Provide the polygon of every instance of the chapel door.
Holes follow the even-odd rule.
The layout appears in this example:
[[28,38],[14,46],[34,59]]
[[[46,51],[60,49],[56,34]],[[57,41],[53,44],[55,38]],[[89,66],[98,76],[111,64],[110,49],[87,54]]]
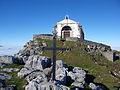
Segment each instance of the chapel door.
[[61,37],[63,38],[70,37],[70,35],[71,27],[69,26],[65,26],[62,28]]
[[69,37],[70,37],[70,31],[64,31],[64,38]]

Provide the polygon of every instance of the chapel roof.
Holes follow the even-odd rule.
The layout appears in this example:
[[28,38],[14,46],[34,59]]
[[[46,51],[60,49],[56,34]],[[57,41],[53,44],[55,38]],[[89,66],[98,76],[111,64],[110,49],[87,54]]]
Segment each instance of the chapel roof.
[[65,19],[57,23],[63,23],[61,24],[68,23],[73,23],[77,24],[79,23],[74,21],[70,19],[69,20],[69,16],[65,16]]

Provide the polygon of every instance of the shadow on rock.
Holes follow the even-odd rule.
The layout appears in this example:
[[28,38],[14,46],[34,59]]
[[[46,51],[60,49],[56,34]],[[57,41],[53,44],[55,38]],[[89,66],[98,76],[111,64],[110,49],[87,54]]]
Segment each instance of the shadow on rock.
[[104,84],[100,83],[94,83],[97,85],[103,88],[103,90],[109,90],[109,88],[107,88]]
[[89,83],[94,81],[95,77],[92,75],[86,74],[86,79],[85,80],[88,85]]

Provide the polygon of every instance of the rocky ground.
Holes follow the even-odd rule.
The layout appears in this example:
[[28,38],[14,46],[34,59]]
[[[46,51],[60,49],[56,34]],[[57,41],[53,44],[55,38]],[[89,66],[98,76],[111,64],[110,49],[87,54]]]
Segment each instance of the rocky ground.
[[[18,77],[23,78],[25,78],[27,80],[28,84],[24,86],[24,89],[27,90],[76,90],[90,88],[94,90],[103,90],[105,89],[101,86],[98,86],[96,85],[92,82],[86,82],[86,71],[81,68],[77,67],[69,67],[68,65],[64,64],[62,60],[57,60],[56,63],[56,80],[54,81],[52,81],[52,63],[50,58],[43,56],[35,55],[31,55],[26,62],[23,68],[19,71],[20,70],[17,68],[6,68],[0,69],[0,71],[4,71],[9,72],[20,71],[18,73]],[[12,76],[8,74],[4,73],[0,73],[0,80],[1,86],[0,90],[14,90],[16,85],[4,86],[4,81],[10,79],[11,79]]]
[[[23,49],[13,56],[6,56],[0,57],[0,90],[24,90],[82,90],[109,90],[103,84],[99,85],[97,84],[92,80],[93,78],[92,76],[88,74],[89,70],[94,71],[91,69],[84,69],[79,66],[80,67],[75,67],[64,64],[63,59],[61,60],[57,60],[56,63],[56,80],[54,81],[52,81],[52,61],[49,57],[43,56],[42,57],[43,53],[42,48],[48,46],[48,42],[44,41],[29,41],[23,48]],[[100,65],[100,63],[104,66],[106,67],[104,68],[108,67],[105,63],[101,63],[100,59],[99,62],[94,56],[94,60],[92,61],[92,64],[89,60],[89,62],[88,64],[87,59],[90,60],[91,60],[85,52],[82,52],[85,51],[87,51],[83,48],[78,49],[79,46],[76,44],[74,44],[74,46],[69,47],[73,49],[73,50],[72,54],[71,51],[69,57],[67,57],[69,59],[69,63],[70,61],[74,61],[75,65],[73,66],[83,65],[88,67],[88,66],[90,62],[93,66],[93,67],[96,66],[98,69],[97,65]],[[113,77],[120,78],[118,72],[113,70],[109,70],[109,72]],[[84,55],[81,57],[83,60],[84,61],[84,58],[82,58],[86,56],[85,60],[86,60],[85,63],[81,61],[82,63],[79,64],[79,60],[78,60],[80,55],[81,55]],[[64,56],[61,57],[66,57],[65,54],[62,52],[61,51],[58,55],[60,54]],[[102,81],[102,75],[99,74],[98,76]],[[76,57],[72,56],[73,54],[76,55],[76,53],[78,56]],[[119,67],[117,63],[116,65],[115,68]],[[93,62],[94,61],[95,63],[95,65],[94,66]],[[12,67],[8,67],[11,65],[13,65]],[[17,82],[17,84],[14,84],[14,82]],[[19,88],[20,85],[23,88]],[[20,82],[24,84],[21,85]],[[83,50],[83,51],[79,51],[79,50]],[[80,54],[79,56],[78,54],[80,53]],[[76,59],[77,61],[77,62],[75,61]],[[68,44],[71,45],[73,44]],[[75,49],[75,53],[74,51]]]

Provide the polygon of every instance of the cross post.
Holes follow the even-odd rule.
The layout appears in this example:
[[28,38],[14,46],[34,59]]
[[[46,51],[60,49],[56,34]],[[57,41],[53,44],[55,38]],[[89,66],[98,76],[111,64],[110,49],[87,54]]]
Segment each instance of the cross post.
[[56,71],[56,50],[60,50],[65,51],[66,50],[70,50],[70,48],[57,48],[56,45],[56,36],[57,32],[53,32],[53,47],[43,47],[42,50],[53,50],[52,59],[53,63],[52,70],[52,80],[55,81],[56,80],[55,76],[56,78],[56,73],[55,75]]

